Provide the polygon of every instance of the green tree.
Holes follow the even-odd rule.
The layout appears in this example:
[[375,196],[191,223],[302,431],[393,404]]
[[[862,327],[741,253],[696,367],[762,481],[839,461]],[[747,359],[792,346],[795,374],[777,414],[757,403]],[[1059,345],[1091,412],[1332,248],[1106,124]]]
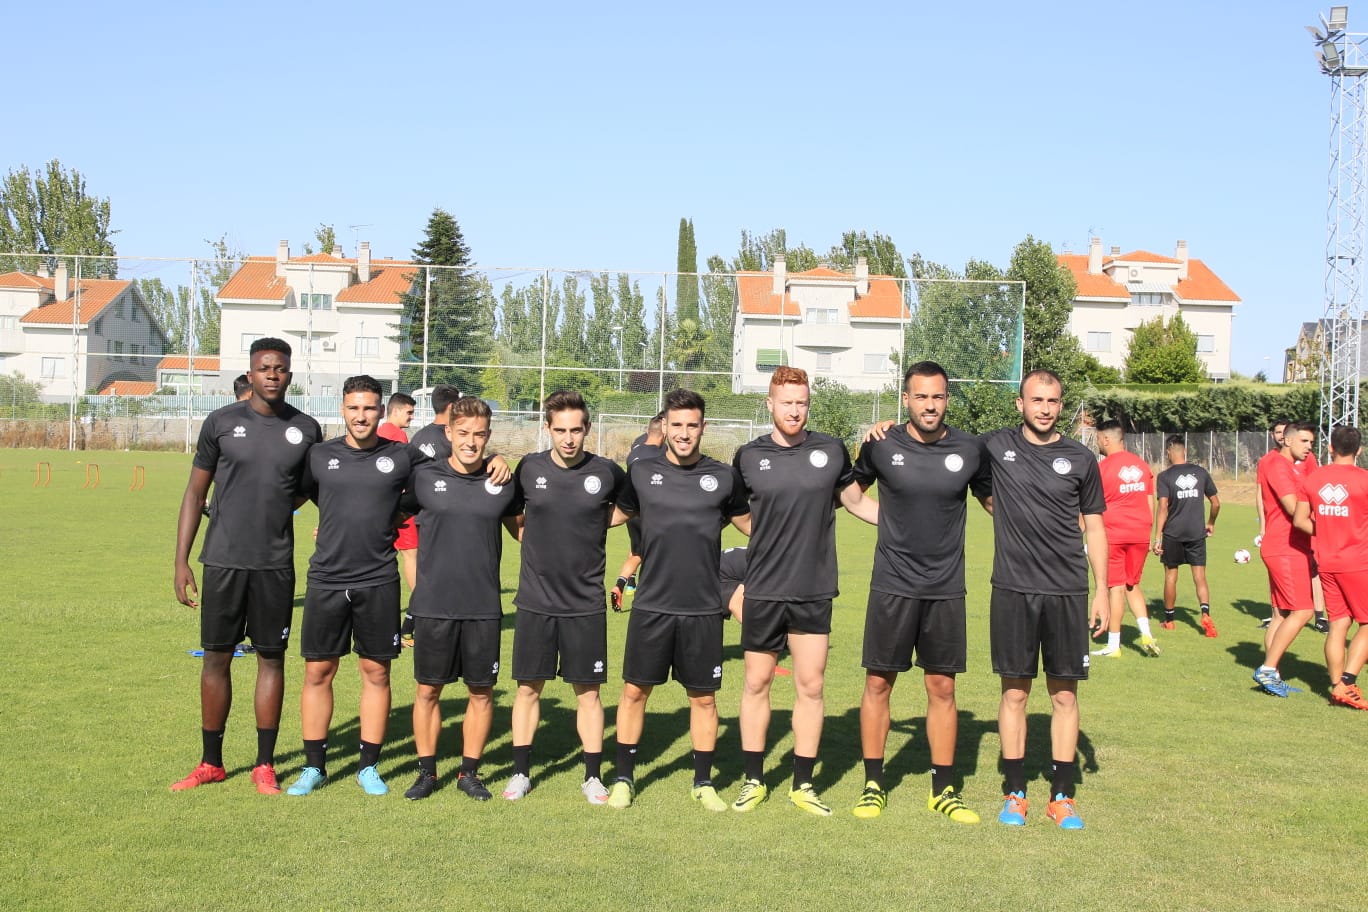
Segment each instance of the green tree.
[[401,384],[411,389],[423,384],[425,308],[428,315],[426,354],[429,365],[426,378],[427,386],[450,382],[464,392],[480,394],[480,366],[492,356],[495,302],[492,289],[471,272],[471,253],[455,217],[438,207],[429,218],[423,239],[413,252],[414,262],[431,269],[417,269],[410,292],[403,296],[404,312],[403,325],[408,327],[407,347],[410,363],[401,368]]
[[1142,323],[1133,330],[1125,360],[1124,371],[1129,383],[1185,383],[1200,382],[1206,379],[1206,372],[1197,354],[1197,336],[1187,325],[1180,314],[1175,314],[1167,323],[1161,315]]
[[[230,250],[226,234],[213,241],[206,241],[212,252],[210,257],[194,261],[193,268],[196,278],[197,294],[193,317],[196,354],[218,354],[220,349],[220,309],[216,300],[217,292],[231,277],[245,259],[245,253]],[[189,338],[191,289],[183,285],[168,286],[158,277],[137,279],[139,291],[149,311],[167,337],[170,352],[188,353],[190,349]]]
[[725,261],[718,255],[708,257],[708,273],[702,277],[702,306],[700,310],[700,323],[710,342],[705,364],[708,369],[718,371],[730,371],[732,367],[732,350],[736,312],[738,307],[735,277],[730,272]]
[[863,409],[858,398],[848,387],[828,377],[816,377],[811,384],[811,404],[809,412],[809,426],[814,430],[828,434],[849,444],[854,444],[860,425]]
[[1042,368],[1052,370],[1064,380],[1066,389],[1080,377],[1084,354],[1077,339],[1068,329],[1073,299],[1076,293],[1076,283],[1068,269],[1061,265],[1048,242],[1038,240],[1028,235],[1014,250],[1007,273],[1007,279],[1025,282],[1024,344],[1022,355],[1023,372]]
[[699,319],[699,290],[697,250],[692,221],[681,217],[677,245],[677,266],[675,310],[681,320],[690,319],[697,323]]
[[[115,256],[110,219],[110,199],[92,196],[87,192],[84,177],[75,169],[65,170],[58,159],[52,159],[39,173],[30,172],[26,166],[8,172],[0,186],[0,272],[20,270],[33,272],[45,261],[66,258],[73,277],[76,270],[72,255]],[[112,260],[82,263],[80,273],[84,276],[115,276],[118,265]],[[39,256],[6,256],[6,254],[31,252]]]
[[[336,234],[333,225],[320,223],[314,232],[314,239],[319,243],[319,252],[329,255],[333,254],[337,247]],[[305,256],[311,255],[315,252],[312,244],[305,242],[304,247]]]
[[862,256],[866,258],[870,274],[904,278],[908,276],[906,263],[891,238],[877,232],[871,238],[866,231],[844,231],[840,245],[832,246],[827,258],[833,267],[849,271],[855,267],[857,259]]
[[819,265],[819,260],[815,252],[805,245],[794,247],[787,246],[786,229],[777,228],[764,235],[757,236],[743,230],[738,252],[731,262],[731,271],[771,271],[778,254],[786,255],[786,269],[790,272],[806,271]]

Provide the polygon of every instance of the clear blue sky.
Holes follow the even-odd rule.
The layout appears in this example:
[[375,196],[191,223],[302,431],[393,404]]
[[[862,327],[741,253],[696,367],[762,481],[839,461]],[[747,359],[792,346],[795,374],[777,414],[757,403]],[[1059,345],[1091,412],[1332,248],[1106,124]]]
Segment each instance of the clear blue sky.
[[[1330,80],[1319,73],[1304,29],[1329,7],[1300,2],[1016,3],[702,3],[580,3],[305,4],[238,2],[223,13],[210,4],[18,3],[6,11],[7,127],[0,139],[0,167],[39,166],[54,156],[85,173],[89,191],[111,198],[118,251],[125,255],[194,256],[225,231],[235,248],[266,255],[285,237],[298,250],[320,222],[332,223],[350,256],[357,223],[379,256],[407,256],[435,205],[455,214],[479,264],[672,270],[679,217],[694,219],[700,255],[734,253],[740,232],[785,227],[791,240],[825,252],[848,228],[885,232],[902,250],[959,267],[971,256],[1004,265],[1027,233],[1082,253],[1092,230],[1106,244],[1170,255],[1179,237],[1243,298],[1235,328],[1234,367],[1276,374],[1300,323],[1322,312]],[[1350,29],[1368,31],[1367,4],[1350,7]]]

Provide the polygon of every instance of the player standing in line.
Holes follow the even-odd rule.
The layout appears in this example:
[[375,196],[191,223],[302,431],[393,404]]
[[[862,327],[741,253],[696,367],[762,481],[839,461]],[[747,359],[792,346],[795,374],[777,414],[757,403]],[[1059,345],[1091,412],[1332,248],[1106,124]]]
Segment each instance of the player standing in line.
[[[385,420],[379,425],[378,434],[380,438],[404,444],[409,442],[407,431],[414,414],[416,402],[412,396],[396,391],[388,400]],[[394,548],[399,553],[405,582],[411,592],[416,584],[416,561],[417,533],[413,518],[408,518],[400,525],[395,535]]]
[[456,787],[470,798],[483,801],[492,797],[477,771],[491,727],[493,711],[492,691],[499,671],[502,614],[500,564],[502,552],[501,524],[516,540],[521,507],[514,486],[495,483],[484,454],[490,436],[491,410],[483,400],[469,396],[452,403],[445,428],[452,455],[422,464],[413,471],[404,500],[404,512],[419,512],[418,582],[408,608],[415,622],[414,675],[418,684],[413,709],[414,738],[419,768],[417,779],[404,795],[412,801],[429,797],[437,785],[436,753],[441,725],[440,698],[445,685],[463,678],[469,696],[462,724],[463,754]]
[[607,630],[604,588],[606,537],[615,504],[625,481],[625,472],[613,461],[583,450],[591,425],[588,408],[579,392],[561,390],[548,395],[543,408],[551,449],[524,457],[517,466],[515,486],[523,502],[521,566],[517,593],[513,653],[513,676],[518,685],[512,712],[512,745],[514,773],[503,793],[504,799],[519,800],[530,791],[531,748],[540,716],[540,700],[545,683],[560,674],[573,688],[576,698],[576,728],[581,741],[584,775],[581,790],[590,804],[604,804],[609,794],[601,781],[604,717],[599,688],[607,679]]
[[[1210,611],[1210,598],[1206,572],[1206,538],[1213,534],[1220,506],[1217,488],[1209,473],[1201,466],[1188,462],[1184,437],[1174,434],[1166,438],[1166,453],[1170,466],[1156,477],[1156,491],[1158,499],[1154,550],[1164,567],[1164,629],[1174,629],[1178,568],[1183,564],[1189,564],[1200,608],[1202,628],[1206,637],[1214,638],[1218,635]],[[1204,514],[1203,497],[1210,500],[1209,517]]]
[[734,469],[702,454],[699,446],[706,427],[704,398],[694,391],[676,388],[665,396],[665,454],[633,462],[614,512],[614,525],[635,514],[642,519],[642,558],[653,566],[640,585],[627,629],[622,670],[624,685],[616,714],[616,773],[607,804],[620,810],[634,802],[636,753],[644,727],[646,704],[654,688],[673,676],[685,689],[689,702],[694,774],[691,796],[709,811],[726,811],[727,804],[719,797],[711,779],[719,720],[715,696],[721,685],[723,656],[723,617],[718,610],[721,595],[719,577],[721,529],[728,521],[749,535],[749,512],[741,482]]
[[1153,545],[1154,481],[1152,472],[1147,463],[1127,450],[1121,422],[1109,419],[1096,428],[1098,446],[1103,456],[1099,466],[1106,507],[1103,517],[1109,550],[1108,569],[1110,616],[1107,646],[1091,653],[1096,657],[1121,657],[1121,629],[1126,607],[1130,608],[1140,633],[1139,648],[1142,653],[1157,657],[1162,653],[1152,634],[1146,601],[1139,587],[1145,561]]
[[880,494],[878,533],[864,633],[863,660],[866,676],[860,711],[865,787],[852,813],[859,818],[879,817],[888,800],[884,785],[884,757],[891,724],[890,697],[899,674],[913,668],[913,653],[923,672],[927,697],[926,728],[931,753],[932,779],[927,807],[959,823],[972,824],[980,821],[955,790],[954,761],[958,727],[955,679],[967,666],[964,552],[967,490],[984,504],[991,495],[991,472],[978,439],[943,423],[949,400],[948,376],[939,364],[925,360],[906,369],[902,399],[910,420],[904,426],[891,428],[885,437],[864,444],[854,465],[854,477],[863,489],[877,482]]
[[1285,698],[1296,690],[1282,681],[1276,667],[1292,642],[1314,613],[1311,579],[1314,569],[1309,535],[1292,525],[1302,481],[1294,467],[1296,463],[1303,462],[1314,443],[1315,427],[1308,422],[1292,422],[1285,427],[1283,450],[1269,453],[1258,464],[1257,475],[1265,522],[1260,554],[1268,573],[1273,614],[1265,638],[1265,658],[1252,677],[1266,693]]
[[[637,586],[636,576],[642,563],[640,552],[640,519],[631,516],[626,523],[629,539],[629,554],[620,569],[618,577],[610,594],[615,610],[622,610],[624,594]],[[635,439],[625,461],[628,468],[639,459],[657,456],[662,453],[664,440],[663,432],[664,412],[653,417],[648,425],[647,432]]]
[[770,693],[780,651],[787,645],[793,659],[795,698],[792,719],[795,743],[791,802],[802,810],[824,817],[832,812],[813,789],[813,778],[824,718],[824,675],[827,661],[833,599],[838,593],[834,505],[838,500],[849,512],[874,525],[878,522],[878,503],[865,497],[853,474],[849,452],[839,439],[806,430],[811,395],[806,372],[782,365],[772,374],[767,401],[775,430],[738,448],[733,463],[743,481],[753,517],[753,535],[750,541],[741,643],[745,654],[745,681],[739,715],[745,778],[733,808],[740,812],[751,811],[769,796],[762,779],[767,731],[770,719]]
[[[1298,499],[1294,521],[1296,528],[1312,536],[1313,547],[1324,590],[1329,624],[1325,654],[1332,687],[1331,702],[1356,709],[1368,711],[1368,704],[1356,682],[1368,656],[1368,578],[1368,472],[1355,465],[1361,452],[1362,436],[1357,428],[1341,426],[1331,432],[1332,462],[1311,472]],[[1347,662],[1345,641],[1351,622],[1359,627],[1348,648]]]
[[[1314,628],[1322,634],[1329,631],[1329,623],[1326,616],[1323,592],[1318,572],[1313,559],[1312,570],[1312,593],[1314,609]],[[1271,425],[1270,432],[1275,445],[1265,457],[1285,450],[1287,446],[1285,432],[1289,422],[1280,418]],[[1294,471],[1299,479],[1319,466],[1313,447],[1305,457],[1295,462],[1293,466]],[[1255,539],[1255,546],[1260,548],[1265,530],[1265,505],[1262,497],[1256,495],[1256,507],[1259,519],[1259,532]],[[1273,619],[1272,615],[1260,625],[1266,628],[1270,626]],[[1266,636],[1266,644],[1271,641],[1271,633]]]
[[233,380],[233,395],[235,400],[242,401],[251,397],[252,390],[252,386],[247,374],[241,374]]
[[[1027,810],[1025,761],[1028,699],[1041,662],[1052,707],[1051,740],[1053,767],[1048,817],[1064,829],[1083,829],[1074,799],[1079,725],[1077,682],[1087,679],[1089,626],[1096,633],[1109,627],[1108,540],[1102,515],[1106,507],[1097,460],[1089,449],[1057,431],[1063,393],[1061,380],[1050,370],[1033,370],[1022,379],[1017,406],[1024,424],[984,435],[992,471],[995,546],[990,617],[990,631],[993,671],[1001,676],[1001,699],[998,716],[1005,781],[1004,805],[998,819],[1004,825],[1024,826]],[[1088,571],[1090,566],[1097,587],[1088,610]],[[1080,537],[1079,516],[1085,529]]]
[[305,765],[286,793],[303,797],[327,782],[327,739],[334,708],[333,684],[342,656],[351,651],[354,641],[361,678],[360,715],[360,753],[357,781],[368,795],[383,795],[389,791],[377,768],[391,706],[390,663],[399,653],[399,578],[394,556],[394,522],[412,466],[407,445],[378,436],[382,397],[381,385],[367,374],[348,378],[341,388],[345,435],[319,444],[310,449],[303,488],[319,509],[319,522],[315,551],[311,559],[303,616],[302,653],[305,659],[305,677],[300,704]]
[[279,793],[273,762],[284,692],[284,659],[291,623],[295,584],[293,511],[303,500],[300,486],[309,447],[323,438],[319,422],[285,402],[291,379],[289,344],[276,338],[254,340],[249,351],[252,397],[210,412],[201,428],[194,461],[178,515],[174,579],[175,594],[182,604],[196,608],[200,595],[188,560],[211,484],[216,487],[215,501],[200,558],[204,566],[204,603],[200,608],[201,643],[204,653],[200,679],[203,756],[191,774],[170,787],[181,790],[226,779],[221,747],[232,700],[231,662],[235,645],[249,636],[257,652],[255,701],[258,750],[251,777],[261,794]]

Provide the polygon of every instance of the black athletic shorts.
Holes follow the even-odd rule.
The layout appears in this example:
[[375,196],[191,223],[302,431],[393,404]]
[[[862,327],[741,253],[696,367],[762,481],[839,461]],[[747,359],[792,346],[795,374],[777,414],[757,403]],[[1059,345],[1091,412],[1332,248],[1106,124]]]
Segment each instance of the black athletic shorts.
[[520,609],[516,612],[512,656],[513,678],[517,681],[551,680],[559,676],[569,683],[601,684],[607,681],[606,656],[607,646],[606,613],[567,617],[542,614]]
[[744,596],[741,643],[743,650],[774,653],[778,653],[787,648],[788,633],[830,634],[833,604],[831,599],[801,602],[763,601]]
[[1206,559],[1207,543],[1205,537],[1192,541],[1179,540],[1165,535],[1162,539],[1162,549],[1161,562],[1164,567],[1171,569],[1187,564],[1196,567],[1206,567]]
[[1062,679],[1086,680],[1088,676],[1089,654],[1088,623],[1088,597],[1084,595],[1048,595],[1019,592],[993,587],[990,610],[990,635],[993,672],[1005,677],[1035,678],[1041,664],[1047,676]]
[[716,691],[721,687],[723,654],[723,618],[717,614],[694,616],[634,610],[629,619],[623,663],[623,679],[638,686],[655,686],[667,682],[672,670],[674,679],[687,689],[698,691]]
[[954,674],[966,671],[966,610],[964,598],[932,600],[898,596],[870,590],[866,617],[862,665],[866,670],[904,672],[912,668],[914,651],[917,665],[929,673]]
[[205,651],[230,652],[247,637],[259,653],[269,658],[282,656],[287,648],[292,619],[295,584],[294,569],[250,570],[203,565],[200,615],[201,623],[201,646]]
[[330,659],[349,654],[354,639],[356,653],[362,657],[379,661],[390,660],[400,655],[400,606],[399,583],[397,579],[393,582],[374,587],[336,590],[307,587],[302,624],[301,651],[305,659]]
[[628,518],[625,524],[628,532],[630,554],[638,556],[641,554],[641,522],[638,517],[634,516]]
[[502,619],[478,619],[464,620],[440,618],[415,617],[413,657],[415,680],[421,684],[440,686],[463,679],[468,687],[487,687],[496,684],[499,670]]

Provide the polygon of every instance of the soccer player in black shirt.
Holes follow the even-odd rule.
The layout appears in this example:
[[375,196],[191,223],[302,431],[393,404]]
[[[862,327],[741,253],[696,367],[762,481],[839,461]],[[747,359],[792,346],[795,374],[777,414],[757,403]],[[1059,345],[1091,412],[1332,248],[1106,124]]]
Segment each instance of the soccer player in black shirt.
[[824,676],[827,659],[833,598],[838,594],[834,504],[839,502],[866,522],[878,523],[878,504],[864,495],[853,474],[848,450],[840,440],[806,429],[811,395],[806,372],[786,366],[774,370],[766,402],[774,422],[774,431],[738,448],[733,463],[744,483],[752,512],[753,532],[749,547],[741,642],[745,656],[745,680],[739,718],[746,779],[732,808],[741,812],[750,811],[768,797],[763,778],[765,742],[770,716],[770,691],[780,651],[787,645],[793,660],[795,699],[792,715],[795,749],[791,802],[802,810],[825,817],[832,812],[811,786],[824,717]]
[[749,512],[739,478],[731,467],[703,455],[698,448],[705,428],[704,399],[694,391],[680,389],[669,392],[665,400],[665,455],[636,461],[627,470],[627,481],[614,512],[614,525],[635,514],[642,519],[642,557],[652,568],[639,585],[628,627],[623,663],[624,686],[616,714],[617,766],[607,804],[620,810],[633,804],[636,752],[644,726],[646,703],[654,687],[673,677],[686,689],[690,706],[690,729],[694,766],[692,797],[710,811],[726,811],[726,803],[718,796],[711,779],[718,724],[715,694],[721,683],[723,646],[719,574],[721,528],[728,522],[749,534]]
[[[1209,588],[1206,575],[1206,538],[1212,534],[1221,507],[1217,488],[1209,473],[1201,466],[1188,462],[1184,437],[1176,434],[1166,438],[1166,455],[1171,465],[1156,477],[1157,523],[1154,551],[1164,565],[1164,629],[1174,629],[1178,567],[1185,563],[1189,564],[1200,608],[1200,619],[1205,636],[1213,638],[1218,635],[1210,611]],[[1203,499],[1210,499],[1210,514],[1206,515]]]
[[202,426],[190,476],[178,516],[174,580],[175,595],[182,604],[197,608],[200,595],[188,560],[211,484],[215,487],[214,507],[200,557],[204,567],[204,595],[200,612],[201,642],[204,653],[200,679],[202,726],[202,761],[188,776],[172,785],[174,791],[225,780],[221,744],[232,701],[231,661],[235,645],[249,636],[258,656],[255,701],[258,748],[251,778],[262,795],[280,792],[274,769],[274,754],[284,690],[284,656],[288,643],[294,596],[293,510],[302,502],[301,481],[309,448],[323,437],[319,423],[284,401],[291,381],[290,346],[277,338],[254,340],[249,351],[252,396],[209,413]]
[[[1005,780],[1004,805],[998,820],[1005,825],[1024,826],[1027,811],[1025,761],[1028,699],[1039,664],[1043,664],[1053,715],[1051,727],[1053,774],[1047,816],[1065,830],[1084,827],[1073,800],[1079,720],[1077,683],[1087,678],[1089,625],[1095,633],[1107,629],[1109,615],[1108,548],[1103,519],[1105,502],[1097,460],[1091,450],[1057,431],[1062,404],[1062,383],[1052,371],[1034,370],[1023,378],[1017,403],[1024,424],[988,433],[983,438],[992,472],[991,508],[994,520],[995,546],[990,613],[990,633],[993,669],[1001,678],[999,725]],[[1096,587],[1090,615],[1088,607],[1088,570],[1090,565]]]
[[587,404],[578,392],[561,390],[549,395],[543,412],[552,448],[523,458],[517,466],[515,487],[523,503],[521,565],[517,595],[513,651],[513,676],[518,683],[512,714],[512,741],[514,773],[502,795],[511,801],[523,798],[530,789],[531,747],[540,715],[540,697],[546,682],[560,674],[573,688],[577,703],[576,720],[585,770],[581,790],[591,804],[603,804],[609,795],[601,780],[604,720],[599,686],[607,680],[607,630],[604,588],[606,537],[615,504],[625,480],[625,472],[613,461],[584,451],[584,443],[591,426]]
[[[626,522],[629,539],[629,553],[622,566],[614,586],[610,593],[615,609],[621,610],[625,593],[636,586],[636,576],[642,563],[640,552],[640,519],[633,517]],[[640,459],[657,456],[663,452],[663,434],[664,412],[653,417],[648,424],[647,432],[634,439],[625,461],[628,466]]]
[[395,562],[393,532],[401,497],[411,470],[408,446],[379,437],[377,430],[381,415],[382,389],[370,375],[349,377],[341,387],[344,435],[311,448],[302,489],[319,507],[319,521],[315,551],[310,562],[303,620],[302,653],[305,659],[305,677],[300,704],[305,765],[286,793],[297,796],[308,795],[327,781],[327,738],[334,707],[333,684],[342,656],[351,651],[354,641],[361,678],[360,717],[360,760],[356,780],[368,795],[383,795],[389,791],[376,768],[390,710],[390,663],[399,653],[399,577]]
[[932,778],[928,807],[959,823],[978,823],[979,816],[966,806],[954,787],[954,761],[958,721],[954,676],[967,668],[964,550],[967,490],[985,504],[991,493],[991,472],[980,440],[943,423],[949,399],[948,377],[941,365],[925,360],[906,369],[902,399],[910,418],[905,426],[892,428],[884,438],[864,443],[854,466],[855,479],[864,488],[877,482],[880,494],[879,529],[871,580],[863,646],[866,680],[860,714],[866,785],[853,813],[857,818],[877,818],[887,803],[882,769],[890,721],[890,695],[899,674],[912,668],[914,650],[917,664],[923,669],[927,698],[926,729],[931,752]]
[[498,675],[502,610],[500,577],[501,525],[516,539],[520,506],[514,485],[501,484],[489,475],[485,450],[490,434],[491,412],[485,401],[469,396],[454,403],[445,429],[453,451],[450,457],[421,464],[413,471],[404,499],[403,512],[416,513],[419,531],[418,582],[408,609],[415,621],[414,674],[418,683],[413,710],[414,736],[419,766],[418,778],[404,795],[412,801],[429,797],[437,783],[436,751],[441,727],[440,698],[444,685],[463,678],[469,695],[463,722],[463,755],[456,786],[469,797],[483,801],[492,797],[477,772],[491,726],[493,709],[492,691]]

